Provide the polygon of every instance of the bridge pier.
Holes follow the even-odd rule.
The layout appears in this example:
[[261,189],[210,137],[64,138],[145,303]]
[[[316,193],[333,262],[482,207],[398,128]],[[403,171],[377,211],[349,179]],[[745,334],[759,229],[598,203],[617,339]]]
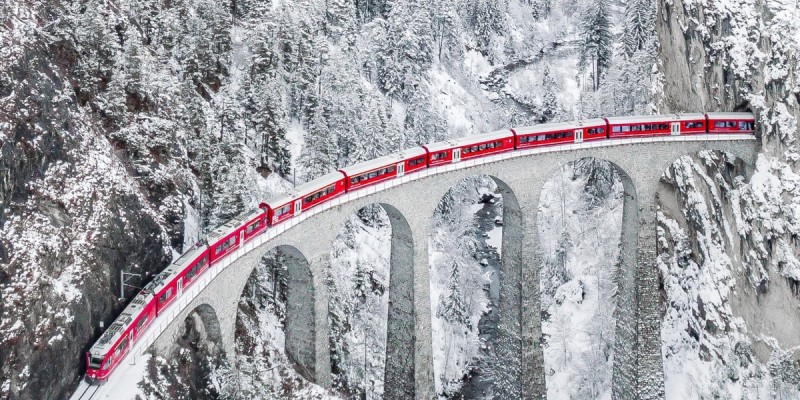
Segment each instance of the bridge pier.
[[[640,209],[639,240],[637,251],[638,325],[637,333],[638,345],[637,357],[639,374],[637,378],[636,393],[636,399],[663,399],[665,395],[663,363],[661,347],[661,312],[660,299],[661,281],[657,263],[656,213],[654,204],[650,203]],[[649,190],[648,194],[655,193]]]
[[314,348],[315,356],[314,363],[315,383],[325,388],[330,388],[332,384],[331,367],[328,315],[328,294],[327,287],[325,282],[326,276],[322,271],[326,270],[329,264],[329,257],[323,254],[315,257],[309,260],[315,294],[314,301],[314,320],[313,328],[316,334],[314,338]]

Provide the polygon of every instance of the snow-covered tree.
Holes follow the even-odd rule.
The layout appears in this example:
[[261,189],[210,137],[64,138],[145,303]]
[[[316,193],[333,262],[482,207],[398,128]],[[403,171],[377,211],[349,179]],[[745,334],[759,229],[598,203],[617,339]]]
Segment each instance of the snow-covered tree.
[[611,30],[611,23],[608,8],[608,0],[593,0],[583,16],[582,27],[582,39],[580,51],[580,66],[589,69],[592,77],[592,89],[597,90],[604,75],[610,66],[613,53],[613,40]]
[[420,0],[399,0],[392,5],[388,18],[387,41],[381,55],[382,64],[379,71],[382,88],[391,96],[403,99],[408,99],[417,91],[423,88],[425,80],[425,73],[431,66],[435,55],[433,45],[433,34],[431,28],[431,14],[426,5]]
[[540,110],[540,115],[539,122],[544,123],[550,122],[560,114],[562,110],[557,98],[556,93],[557,88],[556,83],[550,73],[549,66],[544,68],[542,80],[542,104]]
[[437,317],[441,318],[448,322],[453,326],[462,327],[466,329],[472,329],[469,312],[466,305],[465,297],[462,291],[463,284],[460,277],[459,267],[458,262],[454,260],[451,264],[449,280],[446,292],[439,301],[439,305],[436,312]]
[[655,2],[651,0],[630,0],[626,2],[625,19],[621,40],[625,54],[630,57],[637,51],[645,49],[651,41],[655,35],[655,15],[656,13]]
[[552,0],[530,0],[532,13],[533,17],[538,20],[543,20],[549,17],[551,13]]
[[495,37],[504,33],[506,28],[506,2],[502,0],[477,0],[470,3],[470,19],[469,23],[473,30],[478,49],[485,55],[491,57],[492,55],[492,44]]
[[318,107],[315,113],[310,127],[304,140],[305,145],[298,161],[303,172],[302,179],[308,181],[323,175],[333,170],[338,167],[340,151],[339,153],[338,141],[329,128],[322,107]]
[[459,41],[459,35],[462,29],[459,24],[458,9],[458,4],[456,0],[441,0],[434,2],[431,6],[431,16],[432,32],[435,43],[435,49],[436,58],[441,62],[456,62],[460,60],[461,56],[461,49]]
[[349,48],[355,44],[357,32],[357,17],[356,2],[353,0],[328,0],[326,10],[327,22],[326,26],[329,32],[331,39],[339,43],[342,47]]

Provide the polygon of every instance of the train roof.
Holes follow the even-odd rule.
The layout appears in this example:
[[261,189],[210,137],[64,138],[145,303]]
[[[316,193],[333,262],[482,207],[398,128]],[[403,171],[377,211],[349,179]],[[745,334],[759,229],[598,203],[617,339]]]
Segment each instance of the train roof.
[[252,220],[263,214],[264,210],[258,209],[238,215],[217,227],[210,233],[206,239],[208,243],[213,243],[217,240],[229,234],[234,230],[248,221]]
[[670,114],[646,116],[608,117],[607,119],[610,124],[633,123],[664,122],[674,122],[684,120],[705,120],[705,114],[699,113],[688,113],[684,114]]
[[755,118],[753,114],[748,112],[711,112],[707,114],[709,119],[753,119]]
[[577,121],[543,124],[537,125],[515,128],[512,130],[518,135],[524,135],[534,133],[558,131],[571,130],[583,127],[592,126],[599,126],[607,124],[604,119],[597,118],[595,119],[590,119]]
[[496,131],[474,135],[467,136],[459,138],[425,145],[424,147],[431,152],[435,152],[452,148],[459,147],[471,144],[489,141],[497,139],[503,139],[514,136],[510,130],[498,130]]
[[292,194],[292,192],[288,192],[290,193],[281,194],[273,197],[260,204],[261,208],[265,206],[273,210],[278,208],[291,202],[295,198]]
[[401,162],[401,161],[425,155],[427,154],[426,150],[422,147],[415,147],[413,148],[404,150],[404,151],[383,156],[372,160],[366,161],[350,166],[342,168],[339,171],[349,177],[363,172],[367,172],[375,169]]
[[146,291],[140,291],[126,307],[123,311],[106,330],[95,344],[91,347],[89,352],[93,356],[104,357],[117,342],[146,305],[149,303],[153,296],[152,292]]
[[339,171],[334,171],[308,182],[296,187],[291,193],[293,194],[295,198],[303,197],[335,183],[344,179],[346,177]]

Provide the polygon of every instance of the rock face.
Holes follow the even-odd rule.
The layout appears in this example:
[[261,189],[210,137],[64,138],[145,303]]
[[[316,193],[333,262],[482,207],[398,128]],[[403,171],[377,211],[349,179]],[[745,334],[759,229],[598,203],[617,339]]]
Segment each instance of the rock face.
[[[167,234],[161,226],[163,219],[147,202],[148,191],[128,176],[126,163],[103,137],[101,124],[89,113],[77,106],[70,71],[79,52],[67,43],[39,41],[29,29],[28,36],[5,36],[0,81],[0,229],[0,398],[38,399],[67,397],[83,368],[81,355],[99,334],[98,323],[104,321],[107,327],[125,304],[119,301],[119,270],[143,274],[158,272],[169,259]],[[14,34],[25,30],[23,20],[12,21],[2,18]],[[30,14],[46,11],[32,8]]]
[[663,79],[657,101],[662,113],[692,110],[721,111],[752,110],[757,116],[762,149],[754,171],[748,171],[740,162],[726,154],[702,153],[679,160],[667,171],[659,196],[659,266],[664,284],[663,294],[666,301],[661,329],[667,398],[748,396],[797,397],[800,372],[797,332],[800,321],[798,286],[799,280],[796,237],[800,231],[796,223],[798,154],[796,148],[800,72],[797,68],[798,20],[792,18],[795,5],[781,2],[745,2],[716,0],[704,3],[679,0],[660,2],[657,22],[660,61],[658,67]]

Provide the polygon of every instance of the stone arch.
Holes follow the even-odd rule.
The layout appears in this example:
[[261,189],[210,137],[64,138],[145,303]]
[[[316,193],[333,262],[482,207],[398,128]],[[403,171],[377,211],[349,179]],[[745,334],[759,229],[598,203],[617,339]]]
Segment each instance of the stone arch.
[[184,326],[178,339],[179,345],[195,347],[202,346],[210,353],[215,354],[224,354],[225,350],[223,344],[223,339],[220,321],[214,308],[207,303],[203,303],[194,308],[187,316],[184,321]]
[[[483,174],[477,171],[476,173],[458,180],[445,188],[439,199],[437,210],[430,218],[433,225],[436,213],[445,211],[440,205],[459,186],[476,177],[486,177],[495,184],[494,195],[488,195],[489,202],[493,204],[498,198],[502,199],[502,220],[482,221],[483,229],[489,221],[502,227],[498,258],[487,257],[496,261],[487,261],[487,267],[493,267],[489,285],[483,288],[491,304],[489,311],[482,316],[479,330],[479,334],[488,346],[483,350],[486,363],[478,367],[476,374],[484,375],[486,379],[473,377],[474,382],[460,389],[469,392],[466,396],[479,396],[477,390],[489,390],[498,398],[522,398],[522,383],[523,354],[522,349],[522,298],[524,219],[517,196],[506,182],[492,174]],[[439,299],[432,296],[430,300],[431,304],[431,318],[435,319]],[[434,365],[437,357],[443,359],[447,356],[434,350]],[[433,293],[436,277],[433,271],[430,284]],[[426,244],[430,246],[432,237],[428,237]],[[434,371],[434,374],[442,374],[442,371]],[[429,268],[435,267],[429,261]],[[431,235],[436,234],[432,228]]]
[[[316,378],[316,355],[315,292],[311,268],[305,256],[295,246],[283,244],[271,248],[260,257],[245,284],[239,299],[248,298],[250,306],[265,300],[272,304],[279,318],[283,318],[284,336],[284,351],[297,373],[313,383]],[[286,305],[282,310],[279,305]]]
[[[622,211],[619,254],[616,263],[616,271],[612,274],[616,285],[616,306],[612,315],[615,324],[613,345],[614,359],[611,368],[611,382],[612,398],[629,398],[636,390],[637,365],[638,299],[637,285],[638,281],[637,256],[639,248],[640,204],[636,185],[627,171],[614,160],[597,157],[588,156],[574,159],[568,162],[552,167],[544,181],[545,186],[563,169],[585,160],[595,160],[606,162],[622,184]],[[537,232],[538,242],[537,251],[542,251],[543,236],[548,232]],[[537,229],[541,229],[541,213],[537,209],[536,223]],[[534,279],[540,280],[545,270],[541,266]],[[542,204],[541,192],[537,204]],[[538,306],[543,307],[543,302],[541,298]],[[544,267],[544,254],[540,259]],[[539,292],[534,296],[542,296]],[[541,309],[543,315],[546,310]]]
[[[377,379],[382,379],[383,398],[413,398],[415,394],[415,341],[414,272],[414,243],[410,226],[403,214],[395,207],[387,203],[379,202],[363,206],[357,212],[369,213],[372,207],[380,208],[386,215],[391,232],[387,275],[382,277],[380,271],[370,270],[367,287],[373,295],[378,292],[377,299],[367,300],[368,295],[364,295],[364,304],[369,303],[373,306],[381,302],[384,295],[387,303],[386,332],[371,332],[380,335],[385,334],[384,374]],[[336,281],[335,275],[340,273],[333,270],[333,262],[328,269],[329,291],[329,328],[332,335],[339,329],[348,329],[349,322],[338,320],[342,315],[334,315],[336,308],[330,301],[348,301],[342,299],[347,293],[349,282]],[[331,337],[331,356],[332,366],[336,361],[341,362],[341,355],[336,354],[336,345]],[[382,344],[379,338],[368,339],[365,334],[363,338],[364,350],[364,362],[367,363],[367,341],[372,340],[379,340],[378,347]],[[350,223],[349,219],[342,227],[342,231]],[[348,382],[350,391],[356,388]],[[337,250],[335,247],[331,255],[332,259]],[[342,284],[342,288],[333,288],[338,284]]]

